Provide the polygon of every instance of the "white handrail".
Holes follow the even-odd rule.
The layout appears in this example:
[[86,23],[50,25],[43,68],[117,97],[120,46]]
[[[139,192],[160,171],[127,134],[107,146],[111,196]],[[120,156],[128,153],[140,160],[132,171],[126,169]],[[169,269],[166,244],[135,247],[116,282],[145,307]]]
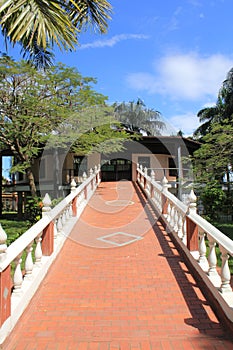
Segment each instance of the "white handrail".
[[[166,225],[167,230],[176,236],[189,250],[194,259],[204,271],[213,285],[213,288],[217,288],[224,300],[227,302],[228,306],[233,307],[233,293],[231,285],[231,278],[229,266],[229,257],[233,255],[233,241],[223,233],[202,217],[196,213],[196,198],[192,189],[189,198],[189,204],[182,203],[175,195],[168,191],[168,182],[165,177],[161,184],[153,180],[153,175],[148,177],[147,169],[143,169],[142,165],[137,165],[137,180],[140,186],[159,214],[163,219]],[[216,267],[217,257],[216,250],[216,244],[218,244],[221,254],[221,272]],[[209,240],[210,249],[207,257],[206,240]]]
[[[71,187],[71,193],[66,197],[51,210],[50,205],[51,201],[47,193],[44,200],[44,208],[42,208],[42,218],[6,248],[6,242],[7,236],[0,224],[0,279],[6,284],[1,287],[5,290],[4,295],[0,295],[0,312],[2,312],[0,320],[0,345],[14,326],[43,279],[49,267],[59,252],[64,242],[88,201],[96,189],[100,182],[100,166],[94,168],[96,171],[90,171],[89,177],[84,176],[85,180],[81,185],[76,188],[76,184],[72,180]],[[23,252],[26,252],[25,271],[25,277],[23,274],[21,265]],[[12,281],[10,275],[11,265],[14,261],[16,265]],[[33,262],[32,255],[34,249],[35,262]],[[13,292],[11,292],[12,283],[13,281]],[[32,248],[35,241],[36,245]]]

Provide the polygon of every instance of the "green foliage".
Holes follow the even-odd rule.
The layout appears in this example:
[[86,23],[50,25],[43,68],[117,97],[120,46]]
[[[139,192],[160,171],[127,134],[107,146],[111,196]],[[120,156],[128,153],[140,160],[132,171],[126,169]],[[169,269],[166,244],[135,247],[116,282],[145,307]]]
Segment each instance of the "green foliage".
[[42,0],[24,0],[18,1],[10,0],[0,2],[0,7],[1,27],[3,35],[10,40],[13,44],[18,43],[22,46],[22,51],[40,67],[47,63],[51,63],[49,59],[52,53],[49,49],[55,45],[61,49],[69,50],[74,48],[78,41],[77,37],[79,32],[83,30],[86,26],[90,26],[101,33],[105,33],[107,29],[107,22],[110,18],[111,12],[111,5],[105,0],[93,0],[89,1],[83,0],[62,1],[58,2]]
[[200,196],[200,198],[205,209],[206,218],[209,220],[217,220],[219,219],[219,215],[221,211],[223,205],[226,200],[226,195],[217,181],[212,181],[207,183],[202,192]]
[[43,204],[41,198],[39,197],[27,197],[26,201],[25,210],[25,219],[26,219],[28,223],[28,227],[30,227],[34,224],[41,219],[42,213],[42,208]]
[[161,115],[159,111],[152,110],[147,108],[142,100],[138,99],[136,102],[132,101],[128,103],[123,102],[119,104],[116,103],[112,106],[114,107],[115,117],[121,124],[126,130],[133,132],[140,133],[138,134],[145,133],[148,135],[160,135],[166,124],[161,120]]
[[34,159],[40,157],[46,144],[50,147],[62,147],[66,145],[72,146],[73,150],[82,154],[98,151],[108,152],[121,150],[124,140],[133,136],[123,131],[119,133],[112,126],[117,124],[114,115],[113,107],[107,107],[106,102],[107,97],[95,91],[92,86],[97,81],[90,77],[83,77],[76,69],[60,64],[50,67],[46,72],[37,70],[25,61],[16,62],[4,55],[0,60],[0,142],[1,146],[12,151],[15,161],[11,172],[19,172],[26,173],[32,195],[36,196],[36,190],[34,178],[31,167]]

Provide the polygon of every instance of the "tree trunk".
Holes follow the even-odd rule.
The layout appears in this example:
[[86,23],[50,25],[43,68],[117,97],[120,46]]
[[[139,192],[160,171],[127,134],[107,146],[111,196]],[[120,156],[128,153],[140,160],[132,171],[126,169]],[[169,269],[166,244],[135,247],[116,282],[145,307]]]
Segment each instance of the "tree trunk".
[[28,180],[31,194],[32,197],[36,197],[37,195],[36,187],[34,177],[34,175],[31,169],[32,168],[28,168],[26,171],[26,175]]

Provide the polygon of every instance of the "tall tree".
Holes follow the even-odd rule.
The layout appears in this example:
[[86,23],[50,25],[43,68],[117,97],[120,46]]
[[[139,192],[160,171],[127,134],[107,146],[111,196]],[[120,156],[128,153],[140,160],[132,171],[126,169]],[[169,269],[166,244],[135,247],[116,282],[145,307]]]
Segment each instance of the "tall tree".
[[[232,182],[233,148],[233,123],[229,119],[225,119],[220,122],[212,123],[210,130],[202,139],[202,145],[194,154],[194,169],[197,181],[205,186],[201,186],[201,198],[207,213],[211,219],[217,219],[219,214],[225,210],[225,214],[233,215],[232,208],[233,201],[232,190]],[[222,186],[226,189],[223,191]]]
[[194,137],[199,138],[207,134],[211,131],[212,124],[217,122],[221,123],[221,121],[225,122],[225,119],[232,120],[233,110],[233,68],[227,74],[227,76],[222,85],[219,91],[217,101],[215,105],[211,107],[207,107],[202,109],[198,112],[197,116],[202,124],[196,129],[194,133]]
[[[202,192],[203,201],[210,211],[212,218],[216,218],[216,214],[222,210],[224,202],[225,203],[232,216],[232,204],[233,200],[232,195],[232,186],[231,184],[233,160],[233,68],[228,73],[226,79],[223,83],[219,91],[217,102],[215,106],[203,109],[197,114],[201,121],[206,121],[194,132],[194,137],[201,139],[202,144],[199,150],[194,153],[195,172],[198,181],[207,185]],[[222,190],[222,186],[227,189],[224,191]]]
[[[114,137],[111,126],[113,122],[110,118],[110,112],[105,103],[106,97],[96,92],[91,85],[96,81],[89,77],[84,77],[74,68],[70,68],[61,64],[50,68],[45,73],[36,69],[25,61],[15,62],[5,56],[0,59],[0,144],[11,150],[17,161],[13,170],[26,173],[32,196],[36,196],[36,189],[32,167],[33,160],[39,156],[43,150],[46,142],[51,141],[52,145],[57,147],[73,139],[73,147],[82,144],[82,151],[91,152],[91,146],[95,147]],[[93,106],[94,111],[99,104],[103,109],[94,124],[91,118],[91,114],[86,112]],[[119,144],[129,135],[122,133]],[[72,133],[64,132],[64,129],[72,131]],[[85,139],[85,143],[80,141]]]
[[133,101],[128,103],[124,102],[118,104],[116,103],[114,104],[116,121],[117,119],[126,130],[139,133],[140,134],[146,133],[148,135],[160,135],[162,130],[165,126],[164,122],[160,120],[161,117],[160,112],[150,109],[146,108],[144,103],[141,99],[137,99],[136,103]]
[[3,35],[14,44],[19,43],[26,55],[39,65],[51,64],[51,53],[50,49],[56,44],[60,49],[73,50],[78,42],[78,34],[83,30],[90,26],[100,33],[105,33],[108,25],[107,22],[110,18],[112,8],[110,4],[107,0],[70,0],[58,1],[36,0],[0,0],[0,22]]

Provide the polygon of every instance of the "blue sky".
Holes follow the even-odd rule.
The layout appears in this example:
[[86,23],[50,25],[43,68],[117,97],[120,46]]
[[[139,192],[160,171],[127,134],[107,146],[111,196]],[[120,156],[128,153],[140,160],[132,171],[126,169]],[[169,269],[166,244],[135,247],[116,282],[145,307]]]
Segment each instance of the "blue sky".
[[[191,135],[198,125],[197,112],[204,107],[212,105],[216,102],[218,92],[229,69],[233,67],[232,22],[233,0],[168,0],[164,1],[146,0],[142,2],[138,0],[109,0],[113,7],[112,19],[109,23],[108,33],[102,36],[89,32],[82,33],[79,39],[80,45],[75,52],[63,53],[56,50],[56,62],[60,61],[70,66],[75,66],[83,76],[91,76],[97,78],[96,90],[109,97],[109,102],[134,101],[139,97],[143,100],[147,107],[160,111],[163,117],[170,125],[174,133],[181,129],[186,135]],[[18,59],[16,49],[10,49],[10,54]]]

